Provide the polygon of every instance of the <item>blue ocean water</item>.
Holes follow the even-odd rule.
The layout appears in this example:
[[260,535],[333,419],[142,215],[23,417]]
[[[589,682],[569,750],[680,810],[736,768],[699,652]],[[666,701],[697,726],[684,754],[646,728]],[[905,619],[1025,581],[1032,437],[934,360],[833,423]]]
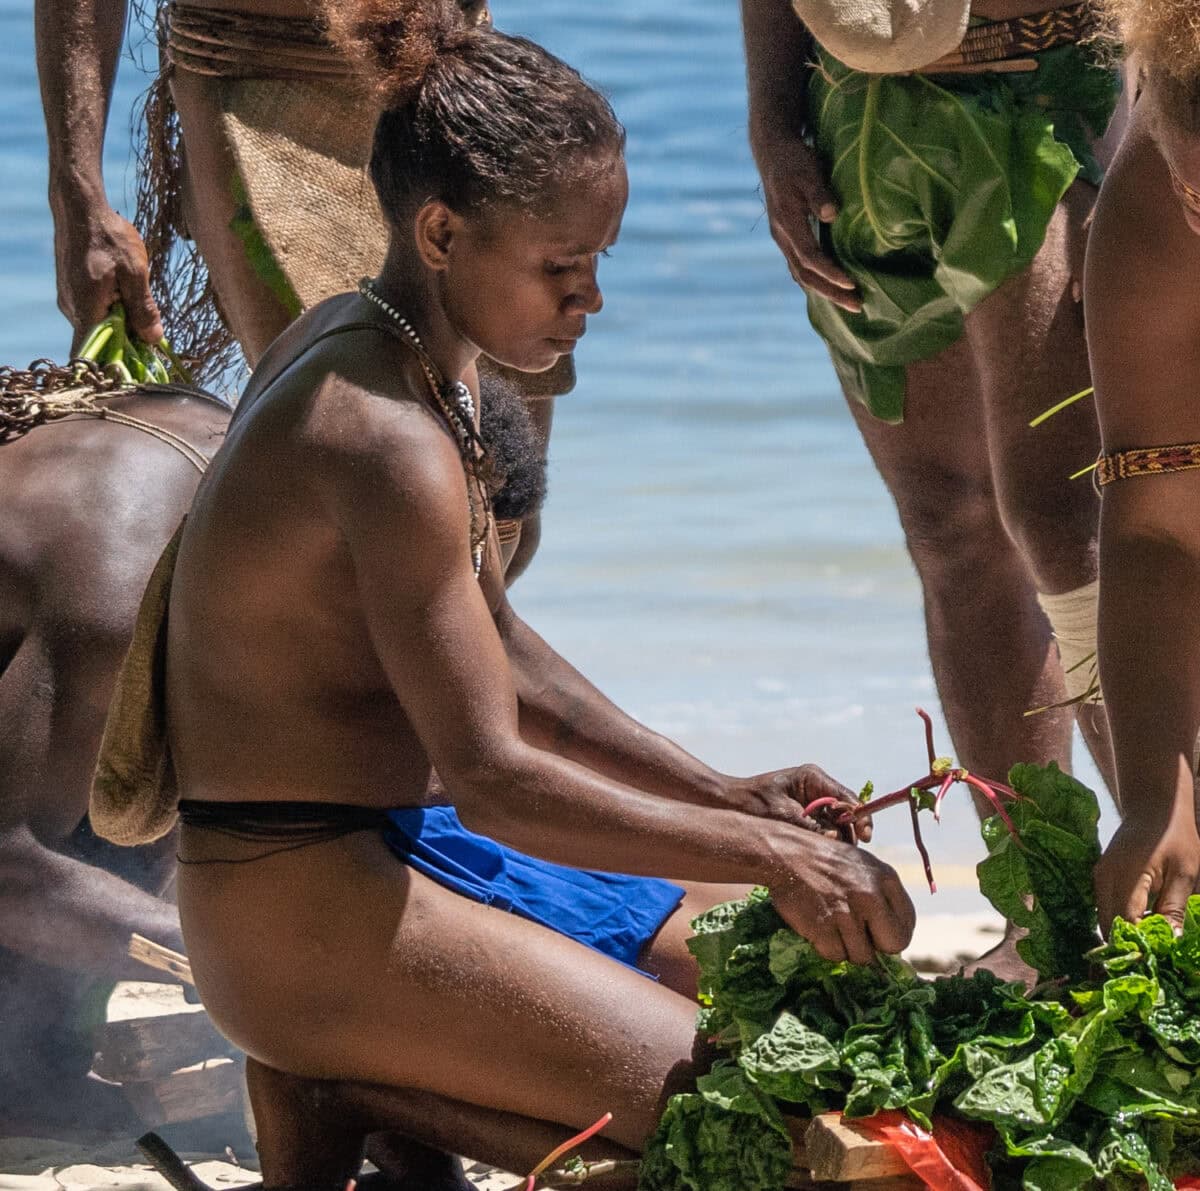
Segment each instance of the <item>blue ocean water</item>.
[[[735,3],[705,0],[680,7],[625,0],[586,6],[495,0],[498,23],[547,44],[607,91],[628,129],[632,194],[620,241],[601,271],[607,305],[578,351],[579,388],[558,404],[543,549],[511,597],[519,613],[620,705],[723,770],[746,773],[814,760],[855,788],[871,778],[881,790],[922,773],[924,750],[914,705],[938,708],[925,650],[919,591],[887,495],[849,418],[821,343],[808,327],[803,301],[769,235],[746,138],[741,38]],[[55,308],[52,233],[46,201],[46,157],[28,0],[0,2],[0,253],[0,361],[17,364],[42,355],[62,357],[70,336]],[[982,908],[968,869],[982,852],[965,798],[928,837],[944,891],[932,899],[922,886],[903,814],[878,824],[876,848],[902,866],[920,906],[943,913]],[[112,201],[127,210],[130,106],[147,79],[135,59],[122,62],[105,161]],[[1089,763],[1080,761],[1083,780],[1096,780]]]

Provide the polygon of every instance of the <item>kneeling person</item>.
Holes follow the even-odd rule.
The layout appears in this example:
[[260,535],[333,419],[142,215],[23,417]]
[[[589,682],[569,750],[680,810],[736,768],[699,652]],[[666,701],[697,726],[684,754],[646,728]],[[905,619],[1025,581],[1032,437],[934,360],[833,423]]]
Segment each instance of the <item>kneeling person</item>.
[[[565,1136],[613,1108],[605,1153],[636,1154],[657,1121],[663,1097],[691,1079],[696,977],[685,943],[692,915],[757,883],[769,884],[781,914],[829,957],[864,961],[907,944],[914,912],[894,872],[869,854],[812,830],[802,803],[843,789],[813,766],[747,778],[724,777],[620,712],[519,620],[505,600],[488,489],[499,479],[477,436],[471,390],[480,351],[525,372],[549,368],[572,348],[601,304],[597,260],[615,241],[627,196],[622,130],[607,103],[567,66],[530,42],[483,28],[464,29],[451,4],[405,4],[404,39],[366,3],[331,10],[331,24],[381,57],[383,104],[371,172],[392,230],[387,261],[377,278],[308,312],[270,348],[251,380],[225,446],[202,484],[178,547],[166,633],[168,734],[181,800],[179,907],[195,976],[213,1020],[248,1054],[266,1184],[343,1185],[358,1163],[353,1136],[303,1141],[293,1091],[307,1079],[360,1088],[355,1127],[395,1129],[512,1169],[525,1169]],[[160,831],[174,815],[167,787],[156,811]],[[427,792],[435,769],[445,791],[440,805]]]

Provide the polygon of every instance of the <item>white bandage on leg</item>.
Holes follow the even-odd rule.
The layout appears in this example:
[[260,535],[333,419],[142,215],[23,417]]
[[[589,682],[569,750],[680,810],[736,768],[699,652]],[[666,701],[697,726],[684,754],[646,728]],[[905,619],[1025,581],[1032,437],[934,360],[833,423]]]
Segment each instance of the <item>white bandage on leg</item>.
[[1038,593],[1038,601],[1050,622],[1059,650],[1069,699],[1073,702],[1084,702],[1090,705],[1103,705],[1103,696],[1100,690],[1097,664],[1098,608],[1099,580],[1070,591],[1055,595]]

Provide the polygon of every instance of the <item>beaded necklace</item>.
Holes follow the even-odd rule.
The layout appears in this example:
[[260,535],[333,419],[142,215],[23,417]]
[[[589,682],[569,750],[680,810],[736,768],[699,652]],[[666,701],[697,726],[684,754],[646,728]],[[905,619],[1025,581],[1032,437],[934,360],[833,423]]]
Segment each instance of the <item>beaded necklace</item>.
[[468,484],[472,562],[476,578],[481,574],[484,549],[491,526],[491,506],[489,493],[480,476],[477,462],[480,442],[475,426],[475,408],[471,391],[462,381],[446,382],[409,321],[375,290],[369,279],[363,279],[358,286],[359,294],[389,317],[418,359],[435,403],[441,412],[458,443]]

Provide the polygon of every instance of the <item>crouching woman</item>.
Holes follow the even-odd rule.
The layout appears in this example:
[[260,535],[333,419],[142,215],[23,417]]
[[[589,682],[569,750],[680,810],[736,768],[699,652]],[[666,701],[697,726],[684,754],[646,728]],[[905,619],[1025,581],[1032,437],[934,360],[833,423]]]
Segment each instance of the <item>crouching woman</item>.
[[306,313],[263,356],[186,524],[171,585],[166,653],[169,743],[181,796],[179,910],[197,982],[214,1021],[247,1053],[266,1184],[342,1187],[357,1169],[364,1133],[385,1127],[519,1171],[610,1108],[616,1115],[595,1153],[635,1156],[656,1124],[664,1098],[691,1079],[696,977],[685,944],[690,916],[759,882],[770,886],[782,916],[827,956],[866,962],[909,941],[914,912],[894,872],[869,854],[812,830],[801,805],[843,789],[813,766],[741,779],[719,774],[621,713],[518,619],[505,600],[490,505],[491,463],[478,440],[472,391],[479,352],[523,371],[546,370],[572,349],[601,305],[597,261],[616,239],[627,196],[622,130],[606,101],[564,64],[527,40],[465,27],[453,3],[339,4],[329,20],[346,41],[378,63],[383,101],[370,168],[391,233],[380,275]]

